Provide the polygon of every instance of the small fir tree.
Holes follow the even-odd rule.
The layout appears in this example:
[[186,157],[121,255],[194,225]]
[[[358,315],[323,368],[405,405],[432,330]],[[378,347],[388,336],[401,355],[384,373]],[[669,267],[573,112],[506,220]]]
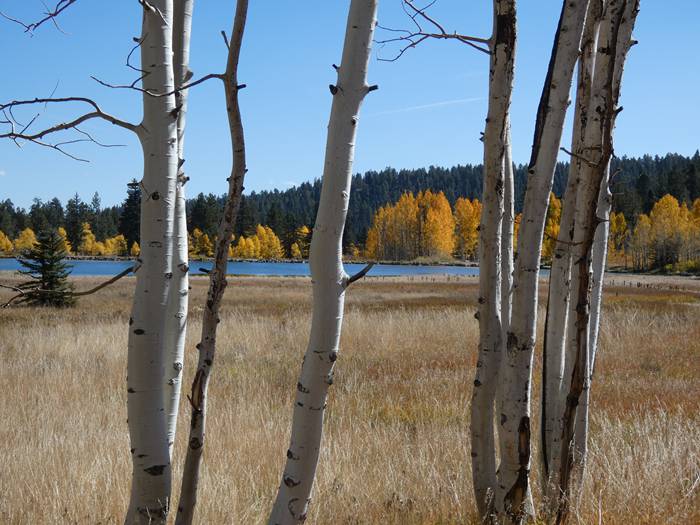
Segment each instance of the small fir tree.
[[72,306],[75,302],[75,298],[72,294],[73,286],[67,281],[70,266],[65,263],[66,252],[64,240],[56,230],[48,230],[40,233],[37,242],[19,261],[25,269],[18,272],[32,278],[18,287],[26,292],[20,301],[33,305],[61,307]]

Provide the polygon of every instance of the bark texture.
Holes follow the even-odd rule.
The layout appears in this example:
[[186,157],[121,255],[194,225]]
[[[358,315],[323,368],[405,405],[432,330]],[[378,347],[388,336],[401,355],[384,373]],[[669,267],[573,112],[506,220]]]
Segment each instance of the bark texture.
[[203,314],[201,338],[197,347],[199,354],[197,370],[193,381],[189,398],[192,410],[189,437],[176,524],[181,525],[190,525],[193,521],[197,497],[200,468],[205,441],[205,430],[207,410],[207,392],[216,353],[216,339],[220,305],[227,284],[226,273],[228,253],[239,208],[246,168],[245,141],[238,97],[239,88],[237,71],[248,9],[248,0],[238,0],[233,25],[224,82],[232,152],[232,168],[228,183],[228,192],[223,214],[218,228],[213,267],[210,274],[207,299]]
[[589,106],[599,27],[602,14],[602,1],[594,0],[589,5],[581,46],[582,50],[578,66],[578,76],[571,150],[576,155],[571,158],[569,175],[563,201],[559,232],[551,266],[544,338],[541,425],[541,456],[546,506],[556,505],[558,497],[558,469],[549,469],[552,464],[559,464],[561,451],[560,445],[562,404],[561,394],[564,371],[570,299],[570,286],[574,229],[574,216],[581,175],[582,151]]
[[310,337],[297,387],[290,442],[287,452],[287,459],[279,489],[269,520],[270,525],[285,525],[303,522],[306,518],[322,440],[322,429],[328,389],[333,379],[333,368],[338,356],[345,292],[349,280],[342,263],[342,236],[348,207],[356,131],[361,103],[367,93],[373,89],[366,84],[368,62],[376,18],[377,0],[352,0],[350,4],[341,64],[338,70],[337,84],[329,86],[333,99],[329,124],[320,201],[311,243],[310,262],[313,287],[313,307]]
[[[155,97],[143,94],[144,115],[140,135],[144,159],[142,189],[140,239],[141,243],[140,269],[137,274],[133,308],[129,324],[128,356],[127,405],[133,469],[130,500],[126,523],[165,523],[168,511],[171,487],[171,467],[164,402],[165,396],[164,385],[166,314],[173,271],[173,245],[177,166],[177,127],[174,95]],[[144,7],[141,53],[141,64],[146,73],[143,79],[143,88],[154,93],[168,93],[174,90],[172,43],[173,0],[154,0]]]
[[[571,376],[566,378],[565,391],[566,400],[562,417],[562,455],[559,470],[559,482],[560,500],[557,515],[557,523],[567,522],[571,495],[572,473],[577,462],[581,467],[586,458],[575,459],[576,448],[574,442],[578,406],[582,395],[589,385],[592,361],[590,305],[592,288],[592,255],[596,231],[602,219],[597,214],[601,190],[606,191],[610,160],[613,154],[613,131],[618,110],[617,106],[624,63],[632,42],[631,36],[639,5],[638,0],[608,0],[604,8],[591,94],[591,102],[584,142],[584,156],[587,160],[583,164],[582,185],[578,195],[575,221],[573,266],[572,271],[572,302],[575,301],[575,312],[570,310],[574,322],[571,327],[566,359],[572,363]],[[587,414],[581,418],[587,420]]]
[[471,405],[471,450],[473,483],[477,505],[480,515],[485,518],[491,514],[493,498],[497,485],[494,425],[494,413],[499,371],[503,346],[502,308],[502,224],[504,212],[504,196],[506,160],[508,144],[508,118],[512,92],[516,41],[516,13],[514,0],[494,0],[493,29],[490,47],[489,103],[484,136],[484,163],[483,206],[479,230],[480,262],[478,312],[480,338]]
[[531,368],[535,343],[540,258],[546,214],[571,86],[574,66],[578,58],[588,0],[569,0],[564,2],[536,120],[532,154],[528,169],[528,180],[519,235],[514,274],[511,325],[506,338],[506,350],[501,369],[502,377],[499,381],[502,409],[499,418],[499,437],[501,460],[495,506],[511,523],[522,523],[526,518],[530,494],[529,474],[530,468],[530,422]]
[[[166,425],[171,459],[177,424],[182,381],[187,323],[189,285],[188,236],[185,203],[185,186],[187,179],[184,169],[184,138],[186,121],[188,89],[175,92],[177,115],[177,140],[178,170],[176,188],[173,265],[173,274],[168,302],[167,323],[165,337],[166,358],[164,380]],[[173,51],[175,84],[178,89],[185,85],[191,76],[189,68],[189,53],[192,15],[194,0],[176,0],[174,4],[173,29]]]

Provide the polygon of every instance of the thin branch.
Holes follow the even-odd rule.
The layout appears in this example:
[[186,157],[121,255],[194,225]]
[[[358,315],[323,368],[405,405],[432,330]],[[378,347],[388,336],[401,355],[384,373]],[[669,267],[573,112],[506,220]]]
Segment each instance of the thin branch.
[[134,265],[128,268],[111,278],[88,290],[76,292],[70,291],[56,292],[58,291],[43,289],[39,287],[26,289],[22,289],[14,286],[0,284],[0,287],[12,290],[18,293],[0,307],[4,309],[12,305],[16,300],[20,299],[30,293],[38,292],[39,293],[58,293],[72,297],[80,297],[90,295],[116,282],[130,273],[136,273],[142,264],[138,260]]
[[581,155],[575,153],[568,150],[564,147],[561,147],[560,150],[572,157],[583,162],[589,166],[595,168],[599,166],[599,164],[592,161],[586,158]]
[[55,19],[59,15],[78,0],[59,0],[53,10],[49,9],[44,2],[44,5],[47,10],[44,14],[44,18],[32,23],[28,24],[12,17],[0,11],[0,16],[23,27],[26,33],[31,33],[47,21],[51,21],[60,32],[65,33],[59,26]]
[[93,76],[89,77],[101,85],[113,89],[131,89],[148,95],[156,98],[161,97],[169,96],[188,89],[211,79],[215,78],[220,80],[224,80],[224,74],[210,73],[192,82],[183,85],[171,91],[163,93],[158,93],[145,89],[141,88],[135,85],[144,77],[141,77],[128,85],[114,85],[101,80]]
[[[488,55],[491,54],[489,47],[491,43],[489,39],[460,34],[456,32],[448,33],[440,23],[425,13],[435,2],[434,0],[422,8],[416,7],[411,0],[402,0],[402,8],[416,28],[414,31],[390,28],[378,25],[379,28],[392,33],[398,33],[402,35],[382,40],[374,41],[383,46],[393,43],[403,43],[404,45],[393,58],[385,58],[377,57],[379,61],[393,62],[397,60],[408,50],[417,46],[429,38],[449,40],[456,40]],[[425,31],[421,22],[431,24],[437,31]]]
[[344,282],[344,288],[349,287],[353,283],[359,280],[365,276],[371,269],[375,264],[375,262],[370,262],[362,269],[353,275],[348,277]]

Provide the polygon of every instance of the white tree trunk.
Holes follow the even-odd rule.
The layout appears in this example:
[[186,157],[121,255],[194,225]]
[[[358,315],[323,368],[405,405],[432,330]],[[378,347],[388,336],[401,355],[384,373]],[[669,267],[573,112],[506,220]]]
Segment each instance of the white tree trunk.
[[589,415],[590,386],[594,368],[602,302],[603,285],[608,245],[609,219],[612,206],[612,195],[609,189],[609,167],[601,186],[597,206],[597,216],[601,222],[596,229],[592,249],[592,273],[591,282],[592,286],[589,328],[588,376],[584,378],[583,389],[576,414],[576,418],[574,442],[574,459],[578,472],[578,482],[581,482],[587,454],[587,443]]
[[[566,521],[568,515],[572,471],[574,466],[574,438],[578,403],[590,377],[590,308],[592,269],[591,255],[596,229],[599,223],[597,210],[601,185],[605,184],[613,150],[612,137],[617,109],[623,65],[631,43],[631,34],[638,9],[638,0],[608,0],[604,8],[592,87],[590,108],[584,141],[581,183],[576,205],[571,293],[572,302],[569,345],[567,349],[564,383],[561,400],[565,400],[562,413],[562,448],[558,482],[561,495],[557,518],[558,523]],[[571,363],[571,372],[568,376],[569,363]],[[577,462],[582,466],[584,457]]]
[[[177,167],[177,132],[174,96],[153,97],[143,94],[144,113],[141,136],[144,158],[144,174],[142,186],[140,241],[142,265],[138,274],[129,331],[128,358],[128,416],[133,467],[131,494],[126,523],[165,523],[169,504],[171,485],[171,469],[165,412],[163,380],[165,361],[164,345],[166,325],[166,313],[173,270],[173,244]],[[142,69],[147,72],[143,80],[143,88],[156,93],[171,93],[174,88],[172,53],[172,0],[152,0],[144,8],[141,56]]]
[[297,387],[289,449],[280,487],[269,521],[271,525],[283,525],[299,523],[305,521],[316,470],[322,438],[322,428],[328,388],[332,381],[334,364],[338,356],[345,292],[348,280],[342,264],[342,236],[348,207],[356,131],[361,102],[371,88],[366,84],[368,62],[376,18],[377,0],[352,0],[350,4],[341,65],[338,69],[337,85],[331,87],[333,100],[329,124],[321,195],[311,243],[310,262],[313,287],[313,309],[310,337]]
[[226,274],[228,259],[228,252],[233,236],[233,232],[243,189],[243,183],[246,171],[245,142],[238,96],[239,88],[237,72],[248,9],[248,0],[238,0],[229,47],[226,72],[223,77],[226,95],[226,102],[233,158],[226,203],[218,229],[214,259],[214,265],[211,272],[206,304],[203,314],[201,338],[197,348],[199,352],[198,367],[192,384],[190,400],[192,412],[188,445],[176,522],[177,525],[190,525],[193,521],[197,497],[200,467],[205,441],[208,384],[212,371],[216,350],[216,340],[220,306],[227,283]]
[[[188,89],[175,93],[177,112],[177,135],[178,171],[176,189],[173,266],[173,274],[168,302],[165,348],[167,352],[164,377],[165,409],[168,439],[171,459],[176,430],[183,372],[188,306],[189,283],[188,238],[185,202],[185,184],[187,180],[183,167],[184,163],[184,136],[186,120]],[[192,13],[194,0],[175,0],[173,22],[173,52],[175,83],[177,88],[181,88],[191,76],[189,69],[189,54]]]
[[511,129],[509,121],[507,127],[504,163],[504,212],[501,224],[501,314],[502,333],[504,342],[510,324],[512,303],[511,299],[513,279],[514,251],[513,239],[515,218],[514,197],[514,170],[511,147]]
[[588,0],[569,0],[564,2],[547,75],[538,110],[531,158],[528,170],[528,181],[519,235],[514,274],[511,323],[506,342],[506,350],[501,371],[503,375],[499,382],[502,410],[499,419],[499,438],[501,458],[496,504],[497,510],[505,513],[511,522],[520,523],[525,519],[530,496],[529,472],[530,468],[530,421],[531,369],[535,343],[538,297],[538,281],[541,250],[547,207],[569,98],[574,66],[578,57]]
[[494,0],[493,31],[490,47],[489,103],[484,138],[483,206],[479,231],[480,238],[479,247],[479,286],[478,313],[480,337],[471,406],[471,450],[473,482],[477,507],[483,519],[490,514],[497,481],[496,474],[494,423],[494,413],[499,371],[503,345],[501,300],[502,288],[501,261],[502,243],[502,223],[504,211],[504,196],[506,152],[508,148],[508,118],[512,92],[516,38],[516,13],[514,0]]
[[[564,370],[570,295],[570,284],[572,260],[572,247],[574,232],[574,213],[580,180],[581,160],[577,157],[572,157],[562,208],[559,233],[551,266],[543,348],[543,369],[541,421],[541,457],[546,505],[556,505],[558,498],[558,489],[557,485],[558,469],[549,467],[559,464],[561,429],[561,392]],[[579,60],[576,98],[571,151],[581,153],[589,104],[598,33],[602,11],[602,2],[595,1],[590,3],[581,44],[582,52]]]

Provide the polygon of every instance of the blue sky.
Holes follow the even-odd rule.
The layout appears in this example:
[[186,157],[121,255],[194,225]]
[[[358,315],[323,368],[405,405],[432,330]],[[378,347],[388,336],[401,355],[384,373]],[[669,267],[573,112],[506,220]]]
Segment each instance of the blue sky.
[[[327,121],[331,103],[328,85],[336,79],[331,65],[340,59],[348,0],[253,0],[250,7],[239,78],[248,85],[241,98],[248,153],[247,191],[288,187],[321,176]],[[483,155],[479,134],[483,130],[487,92],[487,56],[455,42],[427,42],[395,62],[381,62],[375,58],[392,56],[393,48],[375,45],[368,78],[381,88],[368,96],[362,108],[354,171],[480,163]],[[112,83],[130,83],[134,73],[123,65],[134,36],[140,35],[140,8],[136,0],[113,2],[80,0],[59,18],[64,34],[47,24],[30,37],[18,26],[0,19],[3,80],[0,86],[0,101],[47,96],[56,88],[55,96],[91,96],[107,111],[135,123],[140,120],[140,94],[97,86],[90,74]],[[700,85],[700,56],[696,41],[700,31],[700,0],[643,0],[635,36],[641,42],[630,52],[621,99],[625,109],[618,119],[616,146],[617,155],[664,154],[671,151],[691,155],[700,145],[698,89]],[[29,144],[20,149],[10,142],[0,142],[0,199],[8,198],[26,208],[35,196],[44,200],[57,196],[64,201],[77,191],[86,201],[98,190],[105,205],[123,201],[128,180],[142,176],[141,148],[131,134],[96,120],[84,128],[104,143],[122,144],[126,147],[105,149],[92,145],[78,145],[70,151],[92,162],[78,163],[53,151]],[[535,115],[561,2],[552,0],[520,1],[519,12],[519,43],[512,119],[515,162],[528,161]],[[224,193],[231,162],[222,86],[212,80],[191,90],[186,145],[189,196],[202,192]],[[219,31],[230,31],[234,1],[199,0],[195,3],[191,67],[196,77],[223,70],[226,52]],[[439,0],[431,12],[451,31],[485,37],[490,33],[491,1]],[[0,0],[1,11],[26,20],[35,19],[44,9],[40,0]],[[399,29],[408,25],[398,0],[380,1],[379,23]],[[76,106],[46,109],[40,118],[39,127],[82,112]],[[387,38],[387,33],[378,29],[376,39]]]

